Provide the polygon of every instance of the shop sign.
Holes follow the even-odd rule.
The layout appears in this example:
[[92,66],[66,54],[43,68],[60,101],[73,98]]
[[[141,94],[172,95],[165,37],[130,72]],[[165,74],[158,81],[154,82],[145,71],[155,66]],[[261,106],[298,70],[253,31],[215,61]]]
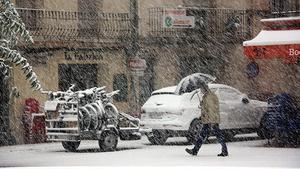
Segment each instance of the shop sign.
[[194,28],[195,26],[195,20],[194,16],[165,16],[163,20],[164,20],[163,23],[163,27],[166,28]]
[[132,70],[145,70],[147,68],[146,61],[144,59],[138,58],[133,58],[129,59],[128,63],[128,67]]
[[291,56],[300,57],[300,50],[295,49],[291,48],[290,50],[289,48],[289,55]]
[[164,10],[163,21],[163,27],[166,28],[194,28],[195,24],[195,20],[194,16],[186,16],[186,9],[185,9],[168,8]]
[[300,50],[294,49],[295,48],[290,48],[289,51],[289,58],[288,59],[293,63],[299,63],[300,59]]
[[65,60],[69,60],[84,61],[92,61],[103,60],[102,52],[94,51],[66,51],[65,54]]

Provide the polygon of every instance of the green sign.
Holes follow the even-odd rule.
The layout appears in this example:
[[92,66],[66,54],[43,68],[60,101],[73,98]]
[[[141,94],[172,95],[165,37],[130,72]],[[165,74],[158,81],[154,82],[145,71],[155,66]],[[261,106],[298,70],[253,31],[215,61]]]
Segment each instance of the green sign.
[[195,26],[195,20],[194,16],[164,16],[163,21],[163,27],[166,28],[194,28]]
[[164,20],[165,24],[165,27],[169,28],[172,27],[173,23],[172,18],[170,16],[166,16]]

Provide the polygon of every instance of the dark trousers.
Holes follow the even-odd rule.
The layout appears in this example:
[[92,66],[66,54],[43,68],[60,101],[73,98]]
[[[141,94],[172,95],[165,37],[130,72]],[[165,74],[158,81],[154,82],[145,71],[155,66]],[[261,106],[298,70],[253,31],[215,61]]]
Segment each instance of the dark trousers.
[[228,154],[227,147],[225,141],[224,136],[222,132],[219,127],[219,124],[203,124],[203,126],[199,134],[198,134],[196,143],[193,149],[194,153],[196,153],[197,154],[203,143],[209,136],[211,131],[211,127],[214,130],[218,141],[221,144],[222,148],[222,153]]

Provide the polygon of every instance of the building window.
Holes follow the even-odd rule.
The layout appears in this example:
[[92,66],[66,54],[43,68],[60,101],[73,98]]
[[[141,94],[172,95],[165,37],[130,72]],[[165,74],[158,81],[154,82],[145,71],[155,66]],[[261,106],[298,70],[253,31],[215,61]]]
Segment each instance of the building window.
[[59,89],[62,91],[66,91],[73,84],[77,85],[76,86],[73,91],[83,90],[97,86],[97,75],[98,73],[96,64],[59,64],[58,68],[59,84]]
[[27,1],[21,0],[16,0],[15,2],[17,7],[20,8],[25,8],[34,9],[39,8],[41,3],[43,3],[39,0],[25,0]]
[[289,13],[299,11],[299,0],[271,0],[270,2],[271,12],[276,13]]
[[[40,9],[44,7],[44,3],[43,0],[25,0],[27,1],[21,0],[16,0],[15,3],[17,8],[22,8],[18,10],[19,15],[21,16],[22,20],[26,26],[26,27],[28,30],[32,30],[35,28],[36,28],[38,20],[38,15],[39,11],[33,9]],[[26,9],[23,9],[24,8]]]
[[78,26],[79,30],[79,36],[86,37],[93,37],[97,36],[98,32],[99,20],[98,12],[99,14],[102,10],[103,4],[103,0],[78,0],[79,20]]
[[128,93],[128,87],[127,78],[125,74],[116,74],[115,76],[114,74],[113,85],[113,90],[120,90],[119,94],[114,96],[114,99],[119,102],[123,101],[127,101]]

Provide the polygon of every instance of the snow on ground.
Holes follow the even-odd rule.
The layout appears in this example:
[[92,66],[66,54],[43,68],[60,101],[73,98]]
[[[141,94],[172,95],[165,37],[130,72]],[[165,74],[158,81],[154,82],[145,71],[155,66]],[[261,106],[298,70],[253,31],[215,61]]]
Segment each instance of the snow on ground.
[[119,141],[118,150],[114,152],[100,152],[98,148],[98,141],[83,141],[79,148],[78,152],[66,152],[62,147],[60,143],[50,143],[30,145],[23,145],[0,147],[0,166],[5,167],[11,166],[18,167],[43,166],[130,166],[204,166],[208,167],[212,166],[225,167],[259,167],[300,168],[300,148],[276,148],[266,146],[266,140],[258,140],[257,137],[247,137],[251,141],[246,141],[245,137],[236,138],[235,142],[228,143],[228,147],[230,155],[227,157],[216,157],[220,150],[220,146],[216,143],[214,138],[211,139],[209,144],[204,144],[198,155],[199,156],[191,156],[185,153],[184,149],[193,146],[187,144],[185,138],[173,138],[169,139],[166,145],[157,146],[151,145],[144,136],[142,140],[132,141]]

